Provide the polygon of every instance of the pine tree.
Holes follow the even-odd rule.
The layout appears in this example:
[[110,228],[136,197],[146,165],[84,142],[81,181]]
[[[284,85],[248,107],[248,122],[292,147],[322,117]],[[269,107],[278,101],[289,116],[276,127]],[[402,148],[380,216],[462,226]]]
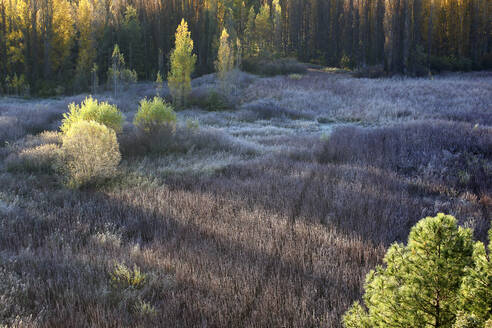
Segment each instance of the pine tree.
[[467,266],[471,265],[473,248],[471,229],[458,228],[455,217],[439,214],[435,217],[428,217],[422,220],[411,230],[407,246],[399,244],[393,244],[388,250],[384,259],[386,267],[378,267],[369,273],[366,279],[364,301],[367,310],[356,302],[343,318],[343,323],[346,328],[368,327],[451,327],[456,317],[456,310],[460,302],[460,285]]
[[221,35],[220,39],[220,43],[218,53],[216,64],[216,68],[222,91],[226,93],[229,91],[232,83],[231,78],[231,72],[234,68],[234,56],[231,42],[229,40],[229,35],[226,29],[224,28]]
[[473,265],[466,269],[466,274],[461,285],[460,296],[460,306],[461,312],[463,317],[473,318],[478,322],[484,324],[488,319],[492,323],[492,239],[492,227],[489,231],[488,255],[484,243],[478,242],[474,245],[473,258]]
[[182,107],[186,105],[187,99],[191,90],[191,75],[194,70],[196,59],[196,55],[193,54],[193,41],[191,38],[191,34],[188,29],[188,23],[183,19],[178,27],[175,36],[175,47],[171,53],[171,69],[168,75],[168,82],[171,94],[177,107]]

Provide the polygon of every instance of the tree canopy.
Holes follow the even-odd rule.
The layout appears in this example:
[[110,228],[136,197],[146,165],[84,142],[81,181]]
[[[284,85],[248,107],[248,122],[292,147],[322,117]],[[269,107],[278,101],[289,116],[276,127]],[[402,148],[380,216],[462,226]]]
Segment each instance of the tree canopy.
[[225,0],[157,1],[73,0],[0,0],[0,93],[13,92],[12,80],[17,76],[17,83],[24,82],[20,89],[37,93],[48,93],[57,86],[63,86],[68,93],[89,88],[91,77],[89,73],[95,63],[98,68],[98,81],[106,81],[114,44],[119,44],[130,70],[135,70],[140,79],[154,80],[157,70],[164,72],[170,61],[169,55],[174,46],[174,31],[183,18],[189,23],[189,28],[193,35],[197,57],[196,74],[213,72],[222,30],[226,28],[233,44],[241,43],[240,53],[247,56],[258,55],[290,56],[324,65],[337,66],[344,62],[356,67],[371,65],[383,65],[387,71],[409,74],[425,74],[430,67],[434,70],[462,70],[486,68],[492,65],[492,23],[490,16],[492,8],[490,0],[273,0]]
[[455,218],[449,215],[439,214],[437,216],[424,218],[411,230],[407,245],[393,244],[388,250],[384,259],[384,266],[379,266],[367,275],[363,303],[356,302],[344,316],[343,323],[346,328],[365,327],[457,327],[464,322],[471,322],[472,319],[483,327],[486,321],[491,319],[492,272],[489,258],[482,243],[473,244],[472,230],[458,227]]
[[175,103],[177,107],[181,107],[185,105],[189,94],[191,91],[191,75],[194,71],[196,60],[196,56],[193,52],[193,41],[191,38],[191,32],[189,31],[187,22],[183,19],[177,29],[175,37],[175,48],[172,50],[170,59],[171,63],[171,69],[168,75],[168,84]]

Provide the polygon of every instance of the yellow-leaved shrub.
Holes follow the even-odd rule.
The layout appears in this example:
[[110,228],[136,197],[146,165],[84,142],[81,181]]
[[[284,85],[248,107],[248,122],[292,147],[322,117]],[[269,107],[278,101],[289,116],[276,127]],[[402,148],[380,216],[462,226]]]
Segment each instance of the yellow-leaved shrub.
[[96,183],[115,175],[117,167],[121,159],[116,133],[111,129],[104,125],[93,121],[82,121],[84,120],[73,123],[64,135],[62,140],[63,170],[67,177],[67,183],[69,187],[78,188],[84,185]]
[[61,124],[60,130],[66,134],[73,124],[80,121],[94,121],[104,125],[112,129],[117,133],[121,132],[124,120],[123,115],[117,107],[106,102],[98,102],[98,100],[88,96],[79,106],[73,103],[69,105],[69,112],[63,115],[62,126]]
[[153,100],[142,99],[136,115],[134,119],[134,125],[143,131],[148,133],[165,128],[171,131],[175,130],[177,119],[176,114],[172,106],[159,97],[154,97]]

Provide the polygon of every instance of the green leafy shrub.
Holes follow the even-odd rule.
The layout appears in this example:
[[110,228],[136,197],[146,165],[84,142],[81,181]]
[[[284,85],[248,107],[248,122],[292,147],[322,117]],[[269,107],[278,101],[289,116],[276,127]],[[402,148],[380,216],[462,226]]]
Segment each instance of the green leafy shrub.
[[176,114],[172,106],[159,97],[154,97],[151,101],[147,99],[142,99],[137,113],[134,119],[134,125],[143,131],[149,133],[157,130],[164,129],[175,130],[177,119]]
[[114,130],[94,121],[81,121],[74,122],[63,136],[62,143],[63,166],[62,170],[66,174],[68,179],[67,183],[69,187],[78,188],[86,184],[96,183],[104,179],[110,178],[116,173],[116,169],[121,159],[118,142]]
[[60,128],[63,133],[67,133],[73,124],[80,121],[94,121],[104,125],[112,129],[117,133],[121,132],[124,119],[123,115],[115,105],[111,105],[106,102],[100,102],[90,96],[83,101],[81,105],[77,105],[73,103],[69,105],[69,112],[64,114],[63,115],[62,125]]

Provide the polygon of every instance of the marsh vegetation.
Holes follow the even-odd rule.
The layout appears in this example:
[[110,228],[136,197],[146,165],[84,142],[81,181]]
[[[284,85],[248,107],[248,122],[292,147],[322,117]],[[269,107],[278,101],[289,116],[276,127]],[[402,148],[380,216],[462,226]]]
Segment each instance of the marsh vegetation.
[[[139,106],[152,113],[152,99],[156,92],[154,83],[138,83],[114,100],[112,91],[93,95],[100,101],[116,106],[125,119],[116,135],[122,160],[110,178],[72,188],[57,165],[57,151],[65,145],[58,131],[70,103],[80,104],[88,95],[39,100],[15,98],[0,98],[0,325],[27,327],[155,327],[340,327],[343,313],[362,296],[365,275],[382,261],[390,243],[406,241],[411,228],[421,218],[442,212],[454,215],[462,226],[473,228],[474,239],[486,242],[492,211],[492,74],[485,72],[447,74],[431,78],[357,79],[346,73],[309,70],[305,75],[264,77],[239,72],[235,74],[236,96],[221,99],[216,75],[206,75],[191,82],[190,104],[167,123],[170,128],[140,128],[132,122],[150,122],[135,118]],[[163,99],[171,100],[166,83],[157,91]],[[167,107],[161,111],[173,118]]]

